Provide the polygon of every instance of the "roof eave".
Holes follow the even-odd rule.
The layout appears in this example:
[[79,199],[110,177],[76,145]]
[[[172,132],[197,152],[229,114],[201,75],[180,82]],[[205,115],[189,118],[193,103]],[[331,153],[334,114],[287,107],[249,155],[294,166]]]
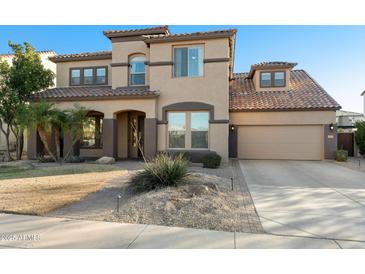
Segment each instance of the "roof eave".
[[44,100],[50,102],[60,102],[65,101],[63,102],[78,101],[96,101],[103,100],[103,101],[108,100],[112,100],[133,99],[146,99],[157,98],[159,95],[159,93],[155,94],[145,95],[132,95],[110,96],[84,96],[64,97],[44,98],[31,98],[32,103],[33,102],[38,102]]
[[327,107],[307,108],[273,108],[253,109],[234,109],[230,108],[229,111],[232,112],[271,112],[290,111],[335,111],[341,109],[341,106],[336,106],[338,107]]
[[157,43],[164,43],[180,41],[189,41],[207,39],[229,38],[236,34],[236,30],[228,32],[220,33],[199,34],[187,35],[174,35],[162,37],[153,37],[147,38],[144,40],[146,44]]
[[168,26],[164,26],[160,28],[150,29],[144,29],[133,31],[127,32],[129,31],[123,32],[119,32],[103,31],[103,34],[110,39],[112,38],[121,37],[129,37],[147,35],[154,35],[163,34],[168,35],[169,33],[169,31]]
[[80,61],[99,60],[111,59],[112,55],[111,53],[109,54],[102,55],[88,56],[80,56],[64,57],[60,57],[62,58],[55,56],[47,58],[54,63],[67,62],[76,61]]

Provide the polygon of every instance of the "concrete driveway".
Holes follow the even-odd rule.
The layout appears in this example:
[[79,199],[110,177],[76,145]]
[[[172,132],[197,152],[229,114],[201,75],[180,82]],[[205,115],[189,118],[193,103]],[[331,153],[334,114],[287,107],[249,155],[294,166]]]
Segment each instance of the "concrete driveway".
[[264,229],[268,233],[284,235],[293,235],[337,239],[339,244],[343,247],[365,247],[365,173],[340,166],[329,162],[309,161],[240,160],[240,165],[247,183]]

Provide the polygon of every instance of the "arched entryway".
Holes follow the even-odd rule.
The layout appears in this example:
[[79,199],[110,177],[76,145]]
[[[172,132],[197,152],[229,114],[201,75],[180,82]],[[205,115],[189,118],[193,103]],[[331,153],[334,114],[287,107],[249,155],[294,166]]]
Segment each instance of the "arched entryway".
[[117,127],[117,159],[135,159],[142,158],[142,153],[144,152],[145,136],[145,120],[146,116],[145,112],[134,110],[127,110],[116,113]]

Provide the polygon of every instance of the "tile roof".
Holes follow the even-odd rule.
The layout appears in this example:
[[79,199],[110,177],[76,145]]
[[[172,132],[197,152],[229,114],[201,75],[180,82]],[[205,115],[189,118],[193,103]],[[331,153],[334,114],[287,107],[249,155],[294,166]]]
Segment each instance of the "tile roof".
[[233,35],[238,31],[235,29],[228,29],[226,30],[219,30],[202,32],[184,33],[179,34],[159,35],[146,35],[146,39],[145,42],[148,43],[155,42],[159,42],[175,40],[181,40],[195,38],[207,38],[224,37],[228,37]]
[[73,54],[69,54],[57,55],[50,57],[48,59],[56,63],[59,62],[71,61],[76,60],[81,60],[107,59],[111,59],[112,57],[112,52],[110,51],[100,51],[96,52],[89,52]]
[[312,78],[303,70],[292,70],[289,85],[289,90],[275,91],[256,91],[252,79],[247,77],[249,73],[235,73],[233,78],[230,82],[230,111],[258,111],[281,110],[300,110],[339,109],[340,105]]
[[111,86],[82,86],[76,87],[53,88],[37,93],[33,94],[31,99],[35,101],[44,99],[47,100],[57,100],[62,101],[69,100],[94,100],[119,98],[126,97],[155,97],[159,95],[159,91],[150,90],[149,86],[129,87],[123,87],[112,89]]
[[248,75],[249,78],[252,78],[255,71],[255,70],[260,69],[271,69],[282,68],[284,69],[289,68],[291,69],[297,65],[297,63],[291,62],[273,61],[269,62],[264,62],[258,63],[251,65],[251,67],[250,71]]
[[162,34],[167,35],[169,34],[169,30],[167,25],[163,26],[162,26],[147,28],[142,29],[122,30],[109,30],[103,31],[103,34],[109,38],[116,37],[121,37],[136,36],[140,35],[157,34]]

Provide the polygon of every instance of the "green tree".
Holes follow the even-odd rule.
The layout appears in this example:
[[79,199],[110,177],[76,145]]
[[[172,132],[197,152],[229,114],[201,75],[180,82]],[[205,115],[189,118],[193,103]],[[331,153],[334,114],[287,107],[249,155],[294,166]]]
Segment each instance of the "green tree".
[[355,134],[355,137],[356,143],[359,149],[360,154],[363,156],[365,156],[365,121],[359,121],[355,123],[355,126],[357,130]]
[[[26,42],[22,45],[9,42],[9,45],[14,55],[11,66],[4,65],[4,63],[0,64],[0,78],[2,78],[0,88],[0,108],[3,110],[0,112],[1,128],[2,133],[7,134],[9,129],[16,136],[16,158],[21,159],[23,150],[24,134],[24,128],[18,124],[16,118],[18,109],[28,103],[30,97],[33,93],[41,91],[53,85],[53,81],[55,76],[51,70],[44,68],[39,55],[31,45]],[[4,123],[8,124],[7,129],[2,128]],[[9,145],[7,140],[7,151],[9,151]]]
[[0,131],[4,134],[6,141],[7,156],[7,160],[12,160],[10,152],[10,143],[11,125],[13,118],[13,108],[14,104],[17,100],[14,93],[10,89],[8,86],[10,67],[5,61],[1,62],[0,60]]
[[64,111],[58,109],[54,109],[50,120],[54,135],[56,147],[56,157],[59,161],[61,158],[60,152],[61,150],[60,140],[61,136],[69,126],[68,125],[68,119],[69,121],[68,113]]

